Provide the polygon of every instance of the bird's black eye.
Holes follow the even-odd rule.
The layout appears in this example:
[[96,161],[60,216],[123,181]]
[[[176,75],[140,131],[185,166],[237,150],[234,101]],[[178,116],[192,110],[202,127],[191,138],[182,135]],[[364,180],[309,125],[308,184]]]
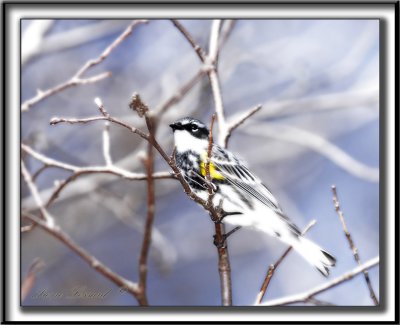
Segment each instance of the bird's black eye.
[[198,126],[194,124],[192,125],[191,126],[191,130],[195,132],[196,131],[198,130]]

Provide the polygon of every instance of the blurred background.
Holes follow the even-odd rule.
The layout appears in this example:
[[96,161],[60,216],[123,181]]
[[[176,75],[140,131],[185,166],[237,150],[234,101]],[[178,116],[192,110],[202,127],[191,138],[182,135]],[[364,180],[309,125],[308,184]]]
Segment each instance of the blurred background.
[[[306,235],[337,257],[337,266],[331,271],[331,279],[357,266],[332,203],[331,185],[336,184],[342,209],[362,262],[379,255],[379,20],[237,20],[220,52],[218,67],[227,121],[258,104],[264,107],[236,131],[231,138],[229,148],[246,162],[274,193],[284,210],[302,230],[314,218],[318,222]],[[155,20],[140,26],[101,63],[86,73],[85,77],[111,70],[112,76],[96,83],[70,88],[54,95],[21,114],[21,140],[43,154],[60,161],[80,166],[103,165],[102,142],[103,123],[49,126],[51,117],[87,117],[99,114],[93,98],[100,97],[109,113],[143,129],[143,121],[127,107],[132,93],[137,91],[151,108],[159,107],[199,70],[201,65],[194,51],[169,20]],[[220,289],[216,250],[213,244],[214,226],[206,212],[185,196],[177,180],[156,180],[156,215],[149,261],[148,296],[150,305],[171,306],[203,306],[220,305]],[[146,182],[128,181],[112,175],[94,174],[79,177],[67,187],[50,209],[60,226],[83,247],[116,272],[133,281],[137,281],[138,259],[146,214]],[[70,20],[40,21],[22,20],[21,102],[35,96],[37,90],[50,88],[71,78],[87,60],[97,57],[131,22],[123,20]],[[89,305],[128,306],[137,304],[136,300],[94,270],[61,243],[37,227],[21,236],[21,276],[23,280],[33,260],[40,258],[44,264],[30,293],[23,302],[23,306],[44,305]],[[249,229],[242,229],[229,238],[234,305],[253,305],[269,265],[278,259],[287,247],[276,240]],[[183,99],[163,116],[157,137],[168,153],[173,151],[172,136],[168,124],[180,117],[193,116],[208,123],[215,107],[206,75]],[[277,270],[264,300],[277,298],[305,291],[327,280],[293,251]],[[138,156],[145,148],[145,142],[117,125],[110,125],[111,155],[116,165],[134,172],[145,172]],[[318,296],[322,300],[341,305],[372,305],[363,275],[358,277]],[[57,181],[65,179],[71,173],[50,167],[38,176],[36,183],[43,198],[48,198]],[[181,20],[202,48],[207,49],[211,20]],[[39,298],[42,291],[70,293],[76,289],[104,294],[100,298]],[[35,204],[26,185],[22,181],[22,208],[35,212]],[[43,165],[28,155],[22,156],[32,174]],[[375,292],[379,294],[379,267],[369,271]],[[157,156],[156,171],[168,171],[168,166]]]

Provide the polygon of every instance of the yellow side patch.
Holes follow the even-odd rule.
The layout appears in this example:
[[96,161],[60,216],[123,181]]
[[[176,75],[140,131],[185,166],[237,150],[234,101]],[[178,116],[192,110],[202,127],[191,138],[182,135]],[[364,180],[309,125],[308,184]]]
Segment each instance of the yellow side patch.
[[[211,162],[210,161],[209,167],[210,175],[211,179],[223,180],[224,178],[225,177],[216,170],[216,166]],[[206,155],[202,160],[200,164],[200,171],[202,176],[205,177],[206,177]]]

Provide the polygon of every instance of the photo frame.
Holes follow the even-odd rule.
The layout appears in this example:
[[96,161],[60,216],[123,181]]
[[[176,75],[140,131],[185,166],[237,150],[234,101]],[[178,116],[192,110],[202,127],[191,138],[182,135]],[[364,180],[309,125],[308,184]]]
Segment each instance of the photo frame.
[[[13,322],[33,322],[56,321],[61,315],[66,322],[118,322],[137,321],[207,322],[211,321],[246,322],[286,321],[293,322],[303,322],[326,321],[328,315],[330,321],[367,322],[396,321],[398,314],[393,310],[396,302],[395,295],[397,275],[394,267],[395,263],[394,254],[397,249],[395,231],[396,219],[394,194],[395,190],[395,170],[394,157],[395,109],[398,105],[398,94],[395,94],[395,76],[398,72],[398,59],[395,55],[395,50],[398,21],[398,2],[388,3],[345,4],[341,3],[289,3],[285,4],[267,3],[236,3],[232,4],[214,3],[175,3],[165,4],[157,3],[151,4],[147,3],[121,4],[123,3],[79,4],[32,3],[28,4],[12,2],[6,2],[2,4],[3,14],[3,34],[5,54],[3,63],[4,107],[3,125],[4,155],[3,175],[4,210],[3,230],[4,246],[3,244],[5,266],[3,284],[3,319],[4,323]],[[75,259],[77,254],[84,262],[79,267],[85,268],[89,267],[96,270],[99,276],[108,278],[115,285],[108,287],[104,287],[94,292],[89,288],[74,285],[74,292],[82,296],[96,295],[104,297],[111,294],[123,296],[130,292],[136,299],[140,305],[145,305],[142,295],[138,300],[137,284],[144,285],[139,281],[143,271],[139,268],[137,275],[138,282],[131,280],[132,273],[126,277],[121,277],[104,263],[97,259],[96,254],[88,254],[88,252],[107,247],[99,244],[98,248],[90,245],[90,239],[86,244],[90,249],[81,249],[85,246],[76,243],[74,239],[78,232],[69,233],[66,229],[80,229],[78,228],[69,228],[68,223],[62,223],[64,227],[49,227],[51,223],[42,223],[42,219],[46,221],[51,220],[54,211],[60,211],[55,209],[50,213],[40,203],[42,194],[37,194],[38,189],[32,179],[36,176],[30,173],[39,170],[40,166],[35,164],[32,170],[23,163],[20,170],[15,167],[20,165],[20,159],[25,155],[29,155],[42,162],[45,166],[60,163],[52,156],[41,155],[40,151],[32,149],[29,145],[24,144],[25,140],[22,131],[29,123],[23,121],[22,113],[28,111],[36,105],[35,98],[40,102],[52,96],[60,90],[50,86],[29,96],[23,94],[25,85],[23,81],[26,77],[20,64],[25,60],[36,60],[34,47],[31,53],[31,57],[21,57],[21,63],[17,58],[21,50],[22,30],[22,21],[30,19],[49,19],[66,20],[71,19],[80,20],[101,18],[107,22],[114,18],[124,21],[134,18],[140,19],[124,28],[114,27],[116,32],[99,45],[99,54],[92,59],[88,58],[84,64],[77,67],[75,75],[69,80],[70,72],[65,74],[65,78],[51,77],[62,83],[48,82],[43,75],[44,84],[58,84],[62,89],[72,87],[80,88],[79,83],[90,84],[109,77],[108,73],[98,68],[99,74],[88,74],[89,78],[84,76],[86,72],[93,68],[101,67],[102,62],[116,53],[123,59],[125,54],[115,49],[131,35],[139,21],[149,19],[156,21],[160,19],[177,19],[171,25],[180,31],[179,36],[187,40],[187,50],[198,56],[206,68],[198,73],[210,76],[211,92],[210,98],[215,98],[215,89],[213,85],[213,77],[209,75],[213,68],[208,66],[207,55],[201,52],[207,42],[198,38],[193,38],[182,22],[188,19],[231,19],[282,20],[319,19],[324,20],[345,19],[364,20],[362,19],[379,20],[379,101],[377,105],[379,109],[379,144],[379,168],[378,172],[379,196],[379,219],[377,225],[379,229],[379,253],[377,258],[365,259],[361,256],[364,250],[360,249],[361,260],[354,261],[354,254],[348,255],[347,259],[353,263],[352,267],[345,268],[350,272],[343,272],[335,275],[333,281],[342,277],[352,277],[352,272],[359,274],[364,270],[368,270],[375,265],[379,264],[379,283],[377,293],[380,301],[378,306],[366,306],[362,303],[358,306],[295,306],[281,306],[277,307],[251,306],[242,303],[240,306],[222,307],[215,300],[221,300],[221,304],[229,304],[224,298],[225,291],[218,292],[222,299],[211,298],[213,302],[209,305],[201,303],[185,306],[176,305],[168,306],[167,300],[155,307],[141,308],[133,308],[131,304],[113,305],[99,305],[87,303],[87,299],[80,305],[44,303],[34,304],[34,295],[43,301],[49,296],[65,295],[64,291],[60,291],[37,287],[33,291],[29,291],[31,301],[30,305],[23,305],[20,294],[25,279],[31,280],[33,288],[37,269],[41,264],[41,260],[20,260],[22,254],[27,254],[21,248],[21,235],[16,230],[21,226],[30,226],[35,223],[41,230],[37,236],[44,236],[46,232],[50,234],[67,247],[68,253],[63,249],[64,254],[72,254],[69,258]],[[131,128],[135,123],[124,124],[125,120],[115,117],[116,110],[107,104],[108,99],[107,90],[101,88],[101,96],[95,98],[94,113],[82,116],[58,113],[51,120],[46,117],[46,121],[58,128],[75,127],[60,124],[66,123],[71,124],[92,122],[86,120],[96,118],[106,120],[111,124],[102,131],[101,141],[93,142],[93,148],[96,144],[101,153],[100,157],[105,159],[105,168],[112,168],[105,173],[117,174],[125,180],[139,175],[113,167],[113,155],[119,155],[117,148],[109,145],[113,142],[114,123],[129,131],[140,135],[142,128],[135,130]],[[137,122],[142,114],[146,119],[147,110],[152,109],[155,105],[152,98],[157,98],[157,87],[155,86],[150,92],[125,99],[127,106],[133,107],[133,112],[126,109],[125,114],[137,114],[132,121]],[[335,205],[331,205],[332,213],[337,212],[336,224],[342,232],[342,226],[347,233],[353,233],[348,224],[347,214],[343,200],[346,198],[341,195],[342,188],[338,186],[338,193],[334,187],[332,194],[325,194],[330,200],[333,195]],[[222,263],[224,258],[223,251],[224,247],[218,247],[218,238],[222,239],[223,234],[218,223],[215,223],[215,230],[211,231],[216,237],[217,249],[211,247],[211,238],[208,243],[214,252],[213,258],[215,263],[211,264],[216,271],[218,257],[220,262],[218,274],[223,287],[225,273],[220,270],[227,265]],[[147,179],[153,170],[146,157],[163,152],[153,143],[153,148],[146,152],[140,151],[137,157],[143,171],[141,178]],[[34,214],[30,219],[32,223],[20,222],[20,217],[26,206],[22,201],[22,197],[32,196],[32,202],[38,206],[41,219]],[[259,110],[258,106],[247,105],[241,104],[250,108],[242,118],[229,120],[232,124],[226,126],[226,133],[230,135],[231,128],[236,128]],[[186,88],[182,88],[171,97],[170,102],[164,101],[168,105],[172,105],[184,99]],[[343,239],[342,246],[351,245],[346,254],[357,250],[357,240],[350,235],[346,235],[352,244]],[[68,163],[70,156],[60,168],[74,172],[83,172],[75,167],[81,164]],[[140,214],[147,215],[146,222],[140,226],[145,230],[151,227],[148,222],[149,218],[155,218],[148,212],[140,211]],[[149,71],[134,70],[142,73],[141,78],[146,79],[157,80],[157,75],[146,75]],[[147,127],[150,135],[156,121],[144,120],[143,127]],[[149,247],[143,244],[138,259],[149,254]],[[192,271],[198,269],[200,273],[211,271],[207,267],[203,269],[201,264],[194,264]],[[90,206],[94,212],[87,215],[97,216],[96,205],[100,205],[101,199]],[[303,296],[293,294],[292,298],[293,302],[304,302]],[[269,301],[278,305],[288,302],[278,297]],[[169,170],[165,169],[165,173],[161,172],[156,177],[163,178],[170,177]],[[86,228],[81,224],[83,234],[79,235],[79,240],[84,242]],[[324,285],[329,286],[329,280],[318,287],[313,285],[309,287],[323,290]],[[133,86],[127,84],[127,88],[140,88],[139,84],[135,84],[136,80],[132,78]],[[109,201],[110,206],[117,206],[122,200]],[[127,133],[122,133],[116,137],[122,142]],[[199,77],[196,73],[192,79],[185,80],[194,83]],[[212,57],[213,47],[209,46],[206,53]],[[105,190],[119,192],[116,188],[110,185]],[[221,112],[216,110],[216,119],[221,121]],[[259,236],[249,232],[248,236],[258,240]],[[29,195],[20,192],[24,187],[32,194]],[[117,73],[123,74],[122,68],[115,65]],[[364,294],[368,295],[364,281],[359,281],[365,290]],[[62,190],[64,186],[62,182],[54,185]],[[63,103],[71,99],[62,97],[58,99]],[[169,156],[165,150],[164,161],[168,162]],[[217,46],[214,59],[218,57],[219,52],[217,42]],[[139,40],[144,49],[145,37]],[[241,248],[246,252],[246,248],[242,248],[240,243],[236,245],[237,249]],[[107,218],[100,217],[101,221],[107,224]],[[145,192],[148,201],[151,196],[150,192]],[[311,233],[312,238],[322,240],[316,235]],[[213,282],[213,286],[218,288],[219,281]],[[143,55],[138,50],[131,55]],[[169,78],[165,77],[161,82],[168,83]],[[30,73],[37,73],[41,70],[32,69]],[[245,136],[250,137],[255,135],[255,131]],[[90,142],[84,150],[89,152]],[[71,142],[72,152],[76,143]],[[210,36],[214,24],[210,24]],[[222,99],[226,100],[226,88]],[[255,92],[253,99],[261,95]],[[22,141],[23,145],[20,152],[18,149]],[[214,122],[204,121],[208,126]],[[76,134],[84,137],[86,132]],[[185,278],[189,284],[190,274]],[[374,242],[375,237],[371,236],[370,241]],[[130,241],[120,243],[121,247]],[[50,89],[50,94],[46,94],[46,89]],[[160,244],[161,248],[165,249],[166,245]],[[95,115],[96,109],[99,110],[99,115]],[[143,134],[141,138],[145,139],[147,135]],[[92,230],[101,232],[101,228]],[[179,253],[184,253],[185,249],[181,249]],[[190,290],[183,287],[178,290]],[[53,193],[55,200],[58,193]],[[205,27],[199,23],[200,29]],[[267,263],[263,269],[267,271]],[[236,282],[240,275],[236,274]],[[165,26],[160,26],[161,32]],[[218,131],[221,132],[220,127],[218,123]],[[214,226],[208,219],[208,224]],[[196,236],[190,233],[186,236]],[[205,239],[200,236],[200,242]],[[53,272],[46,273],[48,277]],[[378,285],[372,281],[372,286]],[[81,106],[78,105],[77,114]],[[154,140],[150,136],[150,143]],[[146,272],[150,272],[146,265]],[[297,25],[291,26],[294,30]],[[105,29],[112,28],[106,25]],[[163,208],[167,211],[168,205]],[[46,213],[50,214],[47,220]],[[276,258],[282,255],[277,253]],[[114,82],[119,82],[117,77]],[[197,222],[193,217],[192,222]],[[76,97],[76,103],[80,100]],[[233,99],[231,105],[235,105]],[[211,102],[208,106],[214,106]],[[282,130],[276,127],[276,131]],[[99,133],[99,129],[93,132]],[[176,172],[172,165],[172,171]],[[64,207],[65,211],[71,211]],[[221,26],[217,29],[222,31]],[[114,255],[109,252],[108,256]],[[143,237],[147,236],[145,231]],[[120,86],[125,87],[121,82]],[[346,98],[351,101],[351,97]],[[33,98],[33,102],[28,101]],[[18,107],[22,107],[22,112]],[[213,216],[213,211],[209,211]],[[170,229],[164,225],[165,229]],[[324,233],[328,233],[327,228]],[[367,265],[362,263],[367,261]],[[24,284],[29,285],[29,281]],[[177,244],[171,246],[177,247]],[[46,255],[48,259],[50,255]],[[247,260],[243,257],[243,261]],[[60,276],[64,279],[68,278]]]

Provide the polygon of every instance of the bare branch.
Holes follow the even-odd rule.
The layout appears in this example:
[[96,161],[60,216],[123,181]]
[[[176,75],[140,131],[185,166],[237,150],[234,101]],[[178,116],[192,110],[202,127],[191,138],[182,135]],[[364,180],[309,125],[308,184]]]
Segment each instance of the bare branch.
[[24,32],[22,36],[21,45],[21,65],[25,64],[28,61],[40,51],[43,45],[44,37],[47,32],[51,29],[54,23],[54,20],[48,19],[38,19],[36,20],[32,20],[27,28]]
[[177,28],[183,35],[191,45],[198,55],[206,70],[207,71],[211,86],[215,105],[215,111],[217,115],[219,130],[219,144],[224,146],[224,140],[227,133],[227,127],[224,114],[224,110],[220,86],[216,66],[218,54],[219,34],[221,24],[221,20],[213,20],[211,29],[209,45],[209,54],[205,56],[204,52],[199,45],[197,45],[188,31],[176,20],[171,20]]
[[356,160],[330,141],[310,131],[297,128],[287,125],[269,123],[267,128],[265,125],[257,124],[252,124],[252,128],[247,128],[243,131],[249,134],[260,136],[265,136],[284,141],[292,142],[311,149],[326,157],[345,170],[353,175],[372,182],[375,182],[379,180],[379,169],[367,166]]
[[25,181],[28,186],[33,197],[41,213],[42,217],[45,221],[46,225],[50,228],[54,226],[54,220],[53,218],[48,212],[45,208],[42,201],[37,188],[33,182],[32,179],[31,175],[27,169],[23,161],[21,159],[21,172],[23,176]]
[[316,295],[324,292],[339,285],[352,279],[359,274],[364,272],[366,270],[375,266],[379,264],[379,257],[376,257],[346,273],[341,276],[334,279],[328,282],[318,286],[306,292],[281,298],[268,301],[264,303],[260,304],[260,306],[278,306],[291,304],[310,301]]
[[59,226],[55,225],[51,227],[44,221],[30,214],[27,214],[27,217],[52,236],[56,238],[61,242],[68,247],[73,251],[85,261],[94,269],[117,285],[133,295],[136,298],[139,292],[137,284],[126,279],[116,273],[109,268],[85,250],[80,246],[66,233],[62,230]]
[[224,20],[224,23],[221,29],[221,35],[219,43],[219,50],[221,50],[221,49],[231,34],[236,24],[237,20],[227,19],[229,20]]
[[244,113],[239,117],[231,122],[228,127],[227,133],[224,142],[226,148],[233,131],[237,129],[240,126],[249,118],[259,111],[262,107],[262,105],[258,105]]
[[155,110],[157,116],[161,116],[172,106],[180,101],[202,78],[206,73],[206,70],[202,68],[186,83],[177,90],[174,95],[171,96],[166,102],[159,106],[160,107]]
[[113,165],[112,160],[110,153],[110,142],[109,127],[109,123],[110,122],[106,121],[104,126],[103,133],[103,155],[107,166],[111,166]]
[[[35,185],[31,180],[30,174],[26,168],[22,160],[21,163],[21,168],[23,176],[42,214],[43,220],[31,214],[25,214],[25,216],[71,249],[89,264],[93,268],[119,286],[124,288],[137,298],[139,293],[137,284],[133,283],[117,274],[110,269],[81,247],[76,243],[55,223],[55,219],[50,214],[44,206],[38,193],[38,191]],[[141,302],[138,298],[139,304]]]
[[183,35],[188,41],[195,51],[200,59],[203,63],[206,61],[206,55],[203,49],[196,43],[191,35],[186,29],[178,20],[174,19],[171,19],[172,22],[175,26]]
[[36,281],[36,277],[38,272],[43,268],[44,264],[43,260],[39,258],[35,258],[31,265],[30,266],[27,274],[23,280],[22,279],[21,288],[21,301],[24,301],[27,296],[31,291]]
[[[36,151],[30,147],[25,144],[21,144],[21,149],[27,153],[31,156],[49,167],[54,167],[59,168],[73,172],[75,178],[79,176],[84,174],[99,173],[105,173],[112,174],[131,180],[146,180],[147,178],[146,174],[142,173],[134,173],[118,167],[114,165],[108,166],[95,166],[81,167],[61,162],[48,157]],[[173,179],[169,172],[157,172],[153,174],[153,179]]]
[[[332,184],[333,202],[335,207],[335,211],[336,211],[340,220],[347,240],[355,260],[358,265],[361,265],[361,260],[359,256],[358,250],[347,227],[342,210],[341,210],[337,192],[336,186]],[[372,300],[375,305],[379,305],[379,302],[373,289],[371,281],[367,270],[364,270],[363,272],[365,280],[369,290],[370,296]]]
[[87,78],[82,78],[83,74],[89,69],[105,60],[115,48],[123,42],[133,31],[135,27],[148,21],[144,20],[136,20],[130,24],[120,36],[116,38],[114,42],[109,45],[102,53],[99,57],[88,61],[77,71],[75,75],[68,80],[56,86],[46,90],[42,91],[38,91],[36,96],[22,103],[21,108],[22,112],[28,111],[30,108],[46,98],[68,88],[79,85],[87,84],[96,82],[105,78],[112,74],[108,72],[102,73],[96,76]]
[[[143,301],[148,305],[147,294],[146,296],[147,280],[147,263],[150,246],[152,238],[152,232],[154,219],[155,207],[155,196],[154,179],[152,178],[154,166],[154,150],[152,144],[149,142],[148,144],[147,155],[143,162],[144,163],[147,175],[147,214],[141,250],[139,260],[139,288],[143,297]],[[151,116],[146,118],[151,119]],[[149,128],[150,133],[152,128]],[[151,121],[148,122],[151,124]]]
[[[256,304],[260,304],[268,288],[270,282],[276,270],[281,263],[293,248],[294,247],[290,246],[275,263],[270,265],[269,267],[265,278],[259,293],[257,296],[255,305]],[[315,225],[316,221],[312,220],[306,227],[302,232],[302,236],[304,236],[308,231],[310,229]]]

